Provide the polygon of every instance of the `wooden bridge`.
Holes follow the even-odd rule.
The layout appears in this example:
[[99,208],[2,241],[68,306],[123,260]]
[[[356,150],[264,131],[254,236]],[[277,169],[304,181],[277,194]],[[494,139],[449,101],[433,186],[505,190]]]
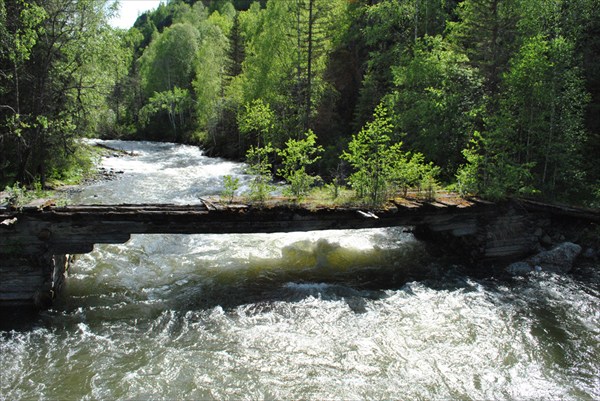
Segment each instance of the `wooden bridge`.
[[[410,201],[392,201],[384,208],[373,210],[355,207],[304,207],[294,204],[233,205],[205,201],[198,205],[105,205],[60,207],[41,203],[17,209],[0,208],[0,304],[34,304],[42,308],[50,306],[52,299],[62,286],[70,255],[87,253],[93,250],[94,244],[127,242],[132,234],[266,233],[321,230],[373,228],[410,225],[421,238],[442,243],[457,250],[464,249],[466,257],[491,259],[521,256],[531,251],[537,240],[531,219],[534,214],[559,213],[530,202],[512,202],[501,204],[453,198],[442,199],[432,202]],[[562,216],[600,220],[600,213],[591,214],[574,209],[561,209]]]

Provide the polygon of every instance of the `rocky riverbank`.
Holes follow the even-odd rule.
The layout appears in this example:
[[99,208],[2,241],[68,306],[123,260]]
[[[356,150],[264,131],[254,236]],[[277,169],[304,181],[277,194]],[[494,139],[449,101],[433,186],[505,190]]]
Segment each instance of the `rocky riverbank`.
[[534,272],[546,271],[556,273],[567,273],[571,270],[576,259],[581,253],[582,249],[580,245],[570,242],[564,242],[549,250],[542,251],[522,261],[512,263],[505,269],[509,274],[516,275],[523,275]]
[[536,253],[522,260],[511,263],[504,270],[511,275],[525,275],[530,273],[543,271],[555,273],[568,273],[580,264],[597,263],[600,259],[600,228],[596,223],[572,222],[564,222],[559,226],[548,225],[545,229],[539,226],[536,230],[538,241]]
[[523,200],[514,200],[495,204],[498,213],[494,215],[480,216],[477,220],[477,230],[464,235],[457,226],[441,232],[436,232],[420,226],[415,232],[416,237],[427,243],[431,254],[445,255],[459,264],[466,264],[475,275],[501,275],[505,274],[522,275],[537,271],[566,272],[583,263],[597,264],[600,257],[600,211],[547,204]]

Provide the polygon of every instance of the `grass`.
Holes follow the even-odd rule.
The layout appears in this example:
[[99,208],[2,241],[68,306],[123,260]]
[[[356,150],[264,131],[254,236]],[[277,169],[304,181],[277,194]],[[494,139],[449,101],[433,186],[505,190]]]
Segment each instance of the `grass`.
[[[437,202],[441,204],[462,206],[470,204],[470,202],[455,192],[447,190],[437,190],[433,193],[429,191],[415,189],[407,191],[406,195],[397,193],[390,197],[384,202],[378,205],[370,204],[364,200],[359,198],[353,190],[346,187],[339,187],[335,196],[331,187],[325,186],[315,188],[307,195],[299,199],[288,196],[272,196],[261,202],[252,201],[250,197],[246,195],[238,196],[234,198],[232,203],[245,204],[261,204],[267,207],[282,206],[296,206],[308,209],[358,207],[368,209],[385,209],[389,207],[397,205],[407,207],[414,207],[425,202]],[[214,203],[229,204],[229,197],[221,196],[214,199]]]

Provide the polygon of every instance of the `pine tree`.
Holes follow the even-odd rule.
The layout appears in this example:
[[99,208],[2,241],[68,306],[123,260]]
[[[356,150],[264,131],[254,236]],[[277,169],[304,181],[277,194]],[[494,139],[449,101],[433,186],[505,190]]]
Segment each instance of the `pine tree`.
[[503,72],[507,69],[509,60],[516,48],[518,16],[516,6],[516,0],[466,0],[459,4],[457,11],[459,18],[458,22],[450,24],[451,36],[469,58],[473,66],[480,70],[485,80],[484,86],[490,101],[490,113],[497,109],[494,95],[498,93]]

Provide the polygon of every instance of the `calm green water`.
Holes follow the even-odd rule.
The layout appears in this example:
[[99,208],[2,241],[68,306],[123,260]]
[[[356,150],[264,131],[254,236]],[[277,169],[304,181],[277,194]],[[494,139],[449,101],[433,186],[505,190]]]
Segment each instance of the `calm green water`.
[[[14,315],[4,316],[0,333],[0,400],[48,399],[52,400],[309,399],[499,399],[600,400],[600,273],[597,265],[581,266],[568,276],[541,274],[515,279],[471,278],[459,267],[429,257],[423,246],[402,228],[258,235],[135,235],[127,244],[97,246],[93,253],[81,256],[71,271],[67,287],[53,309],[29,320],[14,321]],[[195,148],[165,144],[115,143],[141,154],[131,158],[106,159],[106,167],[124,171],[119,180],[95,184],[72,197],[77,203],[150,202],[196,203],[199,196],[218,192],[223,174],[241,174],[241,165],[203,157]]]

